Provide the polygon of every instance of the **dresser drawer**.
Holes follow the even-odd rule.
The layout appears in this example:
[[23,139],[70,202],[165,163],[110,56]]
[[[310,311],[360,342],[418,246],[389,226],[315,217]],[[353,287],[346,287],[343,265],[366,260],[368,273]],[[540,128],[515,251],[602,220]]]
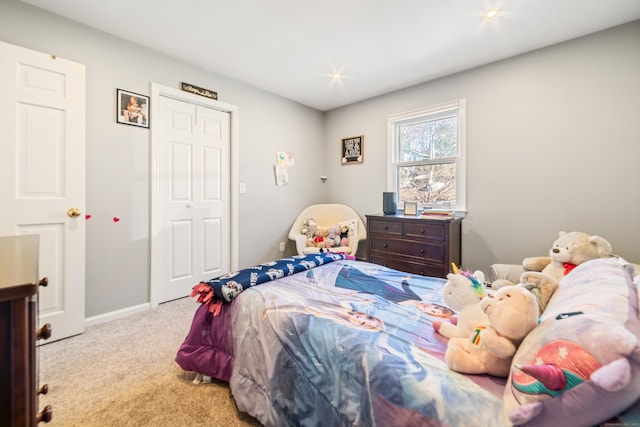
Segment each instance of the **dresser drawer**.
[[386,221],[382,220],[369,220],[368,223],[369,231],[367,232],[378,234],[395,235],[399,236],[402,235],[403,229],[403,223],[399,222]]
[[445,242],[446,236],[446,231],[445,224],[448,228],[448,223],[423,223],[413,222],[413,223],[404,223],[404,235],[407,237],[422,239],[435,242]]
[[372,252],[382,252],[389,255],[399,255],[405,257],[411,257],[426,261],[430,261],[438,263],[445,263],[445,247],[443,244],[431,243],[421,241],[404,239],[390,238],[382,236],[371,236],[370,248]]
[[391,258],[384,256],[371,255],[369,261],[386,267],[401,271],[424,276],[437,277],[445,277],[447,272],[442,265],[432,265],[406,260]]

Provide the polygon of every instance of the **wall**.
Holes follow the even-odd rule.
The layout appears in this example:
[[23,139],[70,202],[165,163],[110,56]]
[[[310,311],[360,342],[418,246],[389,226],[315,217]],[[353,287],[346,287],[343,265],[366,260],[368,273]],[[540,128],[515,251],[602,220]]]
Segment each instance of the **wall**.
[[[87,318],[149,302],[149,131],[115,123],[115,91],[117,87],[148,95],[150,81],[177,88],[181,80],[217,90],[222,101],[240,107],[240,160],[239,181],[247,185],[247,193],[239,195],[240,267],[279,257],[278,242],[285,241],[291,223],[303,206],[324,201],[348,203],[363,215],[381,212],[381,194],[386,188],[386,116],[457,98],[467,98],[468,188],[468,215],[463,224],[463,261],[465,269],[486,269],[491,262],[520,262],[524,256],[544,254],[559,230],[582,230],[609,238],[618,254],[640,263],[640,228],[635,225],[640,213],[640,193],[632,183],[640,182],[640,169],[635,165],[640,156],[640,48],[640,21],[631,24],[332,111],[324,114],[168,57],[13,0],[0,0],[0,40],[83,63],[87,68],[87,212],[93,216],[87,225]],[[365,161],[361,164],[342,166],[339,161],[339,138],[363,134],[365,138]],[[275,188],[272,167],[277,150],[296,153],[296,166],[290,169],[290,185]],[[108,220],[114,216],[122,218],[117,226]],[[330,178],[322,185],[318,176],[327,174]]]
[[[382,193],[386,189],[387,116],[459,98],[467,99],[467,203],[468,215],[463,224],[463,268],[487,270],[489,264],[496,262],[520,263],[525,256],[545,255],[558,232],[578,230],[603,236],[611,242],[616,253],[640,263],[640,227],[636,226],[640,213],[640,169],[637,164],[640,159],[640,20],[629,24],[448,77],[331,111],[326,114],[326,147],[327,199],[336,202],[347,202],[363,215],[382,212]],[[342,166],[337,153],[341,137],[365,135],[365,159],[363,164]]]
[[[87,223],[86,318],[149,302],[149,160],[150,130],[115,123],[115,92],[118,88],[149,95],[151,81],[177,89],[182,81],[217,90],[221,101],[238,106],[240,113],[239,182],[246,184],[247,194],[239,194],[239,265],[248,266],[279,257],[279,241],[286,241],[290,225],[304,206],[324,201],[324,189],[321,183],[323,150],[323,115],[317,111],[140,47],[131,42],[102,33],[15,0],[0,0],[0,40],[85,64],[87,83],[87,211],[92,217]],[[278,150],[296,153],[296,166],[290,169],[290,185],[276,188],[273,169]],[[111,220],[115,215],[121,219],[117,224]]]

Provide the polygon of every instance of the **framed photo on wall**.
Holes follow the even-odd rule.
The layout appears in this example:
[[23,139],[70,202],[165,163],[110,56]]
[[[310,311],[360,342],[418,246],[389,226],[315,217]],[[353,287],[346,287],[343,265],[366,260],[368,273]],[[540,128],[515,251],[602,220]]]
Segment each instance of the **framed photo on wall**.
[[139,94],[120,89],[117,89],[116,108],[117,108],[116,115],[118,124],[119,123],[147,128],[149,128],[149,97]]
[[364,150],[364,138],[362,135],[342,139],[341,148],[341,163],[344,164],[360,163],[363,162]]

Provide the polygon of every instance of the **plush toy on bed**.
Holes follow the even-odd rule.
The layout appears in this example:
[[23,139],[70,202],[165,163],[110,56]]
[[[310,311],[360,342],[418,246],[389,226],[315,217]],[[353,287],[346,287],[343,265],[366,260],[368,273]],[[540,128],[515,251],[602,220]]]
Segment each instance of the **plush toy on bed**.
[[624,265],[615,258],[593,260],[580,265],[563,281],[541,317],[541,322],[522,342],[513,359],[513,367],[504,394],[504,411],[510,424],[527,427],[608,425],[612,417],[619,417],[609,425],[637,425],[640,403],[627,414],[623,412],[640,399],[640,319],[638,313],[640,277],[633,284],[630,265]]
[[520,280],[520,284],[517,286],[522,286],[531,292],[535,297],[539,308],[539,312],[542,313],[545,309],[549,301],[560,284],[556,279],[543,273],[530,271],[522,274]]
[[[559,281],[578,265],[593,259],[604,258],[611,256],[612,252],[612,246],[607,240],[599,236],[593,235],[578,231],[570,232],[561,231],[557,240],[553,243],[548,256],[529,257],[524,259],[522,265],[526,271],[534,271],[541,272]],[[514,283],[505,279],[498,279],[492,283],[492,287],[497,289],[509,285],[514,285]]]
[[455,319],[455,323],[436,321],[433,322],[433,327],[435,331],[448,338],[461,337],[469,337],[474,328],[487,325],[488,321],[487,317],[480,305],[481,300],[487,295],[486,288],[484,284],[484,275],[480,270],[476,271],[472,274],[468,272],[459,270],[456,265],[452,263],[454,273],[447,274],[447,281],[442,290],[442,296],[445,304],[457,313]]
[[468,338],[453,338],[449,340],[445,356],[446,365],[451,369],[458,372],[470,374],[488,374],[501,377],[508,377],[512,358],[516,351],[517,347],[525,336],[537,326],[539,313],[538,305],[533,294],[522,286],[508,286],[498,290],[493,296],[484,298],[481,302],[481,307],[488,317],[489,326],[479,325]]

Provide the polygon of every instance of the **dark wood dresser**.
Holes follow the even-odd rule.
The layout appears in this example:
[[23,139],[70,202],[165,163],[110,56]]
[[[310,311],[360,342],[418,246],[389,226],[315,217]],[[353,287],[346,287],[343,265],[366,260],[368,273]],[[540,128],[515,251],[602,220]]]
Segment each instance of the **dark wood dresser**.
[[421,275],[444,278],[450,271],[452,261],[461,266],[461,218],[435,218],[415,216],[393,215],[366,215],[367,221],[368,261],[395,269]]
[[38,281],[38,264],[39,236],[35,235],[0,237],[0,379],[0,427],[9,426],[13,427],[34,426],[41,421],[49,421],[51,417],[51,406],[38,413],[38,393],[46,393],[46,386],[37,389],[37,373],[36,340],[49,338],[51,327],[47,324],[36,331],[38,285],[46,285],[46,279]]

